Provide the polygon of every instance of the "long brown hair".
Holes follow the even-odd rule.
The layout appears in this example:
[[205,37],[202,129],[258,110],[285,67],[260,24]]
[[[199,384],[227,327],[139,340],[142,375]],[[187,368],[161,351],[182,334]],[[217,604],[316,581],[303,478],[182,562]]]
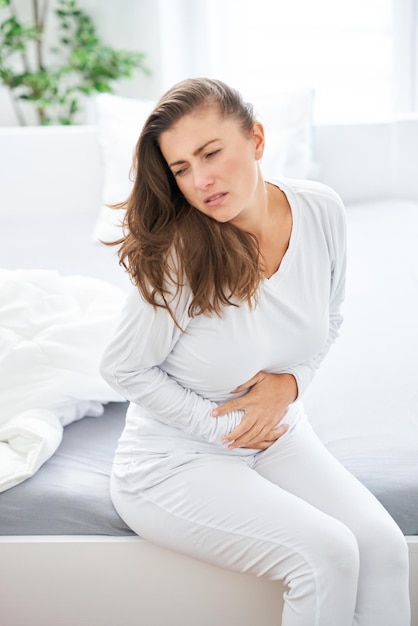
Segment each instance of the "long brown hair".
[[162,97],[145,123],[136,146],[133,168],[134,184],[129,199],[115,206],[126,210],[123,224],[124,236],[113,244],[120,244],[119,258],[146,301],[155,306],[164,306],[173,316],[169,302],[170,297],[185,285],[190,286],[192,298],[188,313],[192,316],[201,313],[220,315],[225,305],[239,305],[240,300],[252,304],[261,279],[258,245],[254,237],[229,223],[219,223],[192,207],[183,197],[159,147],[160,136],[182,117],[200,108],[216,106],[222,116],[235,118],[245,132],[250,132],[255,121],[252,105],[244,102],[240,93],[218,80],[200,78],[185,80],[175,85]]

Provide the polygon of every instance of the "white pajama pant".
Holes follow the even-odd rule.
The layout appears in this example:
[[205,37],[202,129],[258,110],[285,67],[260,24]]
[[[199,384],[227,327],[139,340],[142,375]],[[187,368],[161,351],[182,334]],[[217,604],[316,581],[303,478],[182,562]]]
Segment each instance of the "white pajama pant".
[[150,541],[220,567],[283,581],[286,586],[282,618],[276,621],[283,626],[410,626],[407,543],[398,527],[373,495],[348,472],[323,446],[303,416],[269,449],[246,456],[233,455],[226,449],[214,448],[214,453],[173,449],[169,455],[139,453],[126,463],[115,464],[111,482],[112,500],[121,517],[138,535]]

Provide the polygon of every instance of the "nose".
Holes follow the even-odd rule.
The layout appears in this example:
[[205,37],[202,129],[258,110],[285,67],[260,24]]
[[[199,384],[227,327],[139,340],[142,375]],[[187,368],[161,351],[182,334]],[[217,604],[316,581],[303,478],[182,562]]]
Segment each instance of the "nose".
[[213,185],[214,181],[214,177],[209,170],[209,168],[202,165],[198,165],[193,168],[194,185],[198,189],[204,190],[209,188]]

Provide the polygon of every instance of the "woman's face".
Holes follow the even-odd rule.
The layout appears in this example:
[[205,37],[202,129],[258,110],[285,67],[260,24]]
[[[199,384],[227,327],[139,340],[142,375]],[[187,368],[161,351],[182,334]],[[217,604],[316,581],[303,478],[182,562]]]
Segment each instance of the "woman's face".
[[189,203],[200,211],[220,222],[231,222],[238,226],[245,224],[246,216],[256,204],[258,190],[263,183],[258,165],[264,149],[264,135],[262,126],[257,122],[248,134],[234,117],[222,117],[216,107],[209,107],[187,114],[161,135],[160,140],[161,151],[173,174],[180,190]]

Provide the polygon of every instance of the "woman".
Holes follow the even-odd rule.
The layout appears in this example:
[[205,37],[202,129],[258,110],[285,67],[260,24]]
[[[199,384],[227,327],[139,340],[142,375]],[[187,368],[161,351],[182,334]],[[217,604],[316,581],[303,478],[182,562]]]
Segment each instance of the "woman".
[[162,97],[143,127],[136,149],[136,177],[130,198],[119,206],[126,209],[125,227],[119,254],[134,283],[118,329],[103,358],[102,372],[107,381],[131,403],[116,454],[111,481],[112,500],[120,515],[135,532],[146,539],[218,566],[284,581],[286,587],[282,626],[407,626],[409,622],[407,549],[400,530],[376,499],[332,457],[316,437],[305,416],[300,399],[339,330],[345,277],[345,217],[339,197],[325,185],[304,181],[263,181],[260,164],[264,148],[264,130],[238,92],[219,81],[193,78],[177,84]]

